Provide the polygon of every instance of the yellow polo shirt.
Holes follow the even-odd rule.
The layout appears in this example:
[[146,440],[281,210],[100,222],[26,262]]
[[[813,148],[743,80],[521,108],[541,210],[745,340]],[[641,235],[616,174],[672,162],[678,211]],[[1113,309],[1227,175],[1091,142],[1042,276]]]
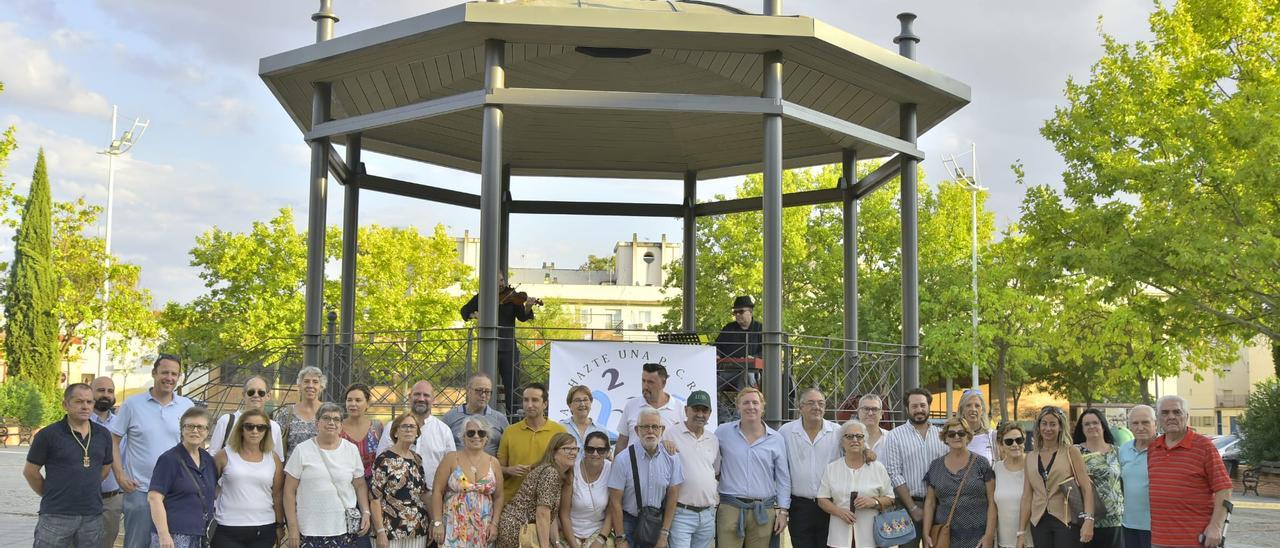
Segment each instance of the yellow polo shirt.
[[[553,436],[566,431],[561,424],[548,420],[537,430],[529,426],[526,419],[513,424],[503,432],[498,451],[498,460],[505,466],[529,465],[531,468],[540,462]],[[526,477],[504,477],[504,500],[508,502],[512,501]]]

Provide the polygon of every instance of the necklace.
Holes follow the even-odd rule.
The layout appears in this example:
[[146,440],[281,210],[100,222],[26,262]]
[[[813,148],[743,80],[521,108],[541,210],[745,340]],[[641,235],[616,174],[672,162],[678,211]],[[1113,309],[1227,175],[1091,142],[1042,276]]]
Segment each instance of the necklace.
[[83,451],[83,467],[88,469],[91,465],[89,453],[89,449],[91,442],[92,428],[90,427],[84,443],[82,444],[75,430],[70,428],[70,424],[68,422],[69,429],[73,438]]

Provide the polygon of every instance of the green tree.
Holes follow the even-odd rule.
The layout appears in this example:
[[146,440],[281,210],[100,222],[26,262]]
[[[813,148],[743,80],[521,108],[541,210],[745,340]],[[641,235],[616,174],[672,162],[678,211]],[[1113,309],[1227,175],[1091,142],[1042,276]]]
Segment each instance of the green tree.
[[58,298],[58,285],[53,261],[50,187],[43,150],[39,150],[28,197],[24,205],[21,224],[15,237],[15,256],[5,294],[5,351],[11,375],[28,379],[42,392],[50,392],[55,389],[58,378],[58,321],[55,311]]
[[1254,385],[1248,399],[1247,409],[1241,423],[1241,428],[1245,435],[1242,442],[1245,460],[1254,463],[1280,460],[1280,381],[1275,376]]
[[612,255],[601,257],[591,254],[589,254],[585,262],[579,266],[579,270],[590,271],[607,271],[612,272],[616,270],[616,257]]
[[1280,339],[1280,207],[1274,171],[1280,155],[1280,71],[1276,70],[1280,47],[1280,3],[1251,0],[1186,0],[1157,6],[1149,21],[1154,39],[1127,45],[1103,35],[1105,55],[1093,66],[1088,82],[1067,81],[1066,102],[1041,131],[1065,159],[1064,190],[1032,193],[1023,221],[1025,230],[1044,244],[1044,257],[1070,272],[1081,272],[1105,282],[1101,296],[1132,293],[1134,287],[1152,288],[1167,296],[1162,307],[1171,327],[1188,337],[1219,338],[1232,334],[1248,339],[1257,333]]
[[1011,383],[1015,394],[1020,393],[1020,387],[1030,379],[1028,372],[1041,357],[1040,343],[1051,312],[1049,304],[1039,293],[1031,280],[1035,277],[1035,267],[1027,253],[1028,240],[1012,227],[1006,230],[1001,240],[988,246],[980,277],[980,337],[983,348],[983,358],[991,366],[991,406],[1002,421],[1009,420],[1011,409],[1016,419],[1016,404],[1010,401]]

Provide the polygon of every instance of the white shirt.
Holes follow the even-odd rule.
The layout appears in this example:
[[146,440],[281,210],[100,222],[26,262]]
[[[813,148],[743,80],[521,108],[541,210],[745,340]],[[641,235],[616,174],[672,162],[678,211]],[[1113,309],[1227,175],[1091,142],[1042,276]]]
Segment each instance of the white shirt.
[[[642,396],[628,400],[624,407],[622,416],[619,422],[619,435],[625,435],[629,437],[629,442],[634,442],[640,439],[638,434],[635,430],[635,426],[638,422],[640,412],[646,408],[653,408]],[[681,423],[686,419],[683,403],[667,394],[668,402],[660,408],[656,408],[660,413],[669,431],[673,425]]]
[[831,421],[823,420],[821,429],[812,441],[804,428],[802,419],[797,419],[781,426],[778,431],[782,436],[786,447],[791,477],[791,495],[812,499],[816,498],[822,479],[822,475],[828,464],[842,457],[842,452],[838,425]]
[[[439,418],[429,415],[420,426],[420,435],[413,449],[420,455],[425,472],[425,479],[428,489],[432,489],[436,470],[445,455],[450,452],[457,450],[452,430]],[[389,440],[389,435],[384,435],[384,440]]]
[[604,460],[601,472],[595,481],[588,483],[583,476],[581,460],[576,464],[573,479],[573,488],[570,517],[574,535],[578,538],[585,538],[598,532],[603,523],[609,495],[607,482],[612,464],[609,460]]
[[[856,491],[859,496],[892,497],[893,491],[887,470],[879,461],[866,463],[856,469],[851,469],[842,458],[825,466],[818,497],[830,499],[837,507],[847,508],[851,506],[851,492]],[[851,525],[838,518],[829,519],[827,545],[834,547],[843,548],[875,546],[873,522],[878,511],[875,507],[855,510],[855,524]]]
[[[226,436],[228,427],[228,421],[238,421],[242,411],[238,410],[230,414],[225,414],[219,417],[212,431],[208,451],[211,455],[216,456],[227,444]],[[270,433],[272,441],[272,452],[283,461],[284,457],[284,445],[281,438],[282,432],[280,425],[273,420],[268,419],[271,428]]]
[[356,494],[351,480],[364,477],[364,467],[358,450],[355,445],[341,438],[335,450],[321,450],[313,437],[296,446],[285,467],[285,473],[299,480],[296,497],[297,505],[298,528],[301,535],[326,537],[346,534],[345,509],[356,507]]
[[967,448],[972,452],[987,459],[989,463],[994,462],[994,449],[995,443],[994,439],[995,435],[994,431],[988,430],[983,432],[974,434]]
[[259,462],[249,462],[244,460],[233,450],[228,447],[225,451],[227,461],[218,481],[219,490],[215,503],[215,519],[219,525],[234,526],[259,526],[276,522],[273,501],[273,486],[276,470],[276,460],[270,455],[264,455]]
[[716,479],[720,468],[720,453],[719,442],[712,429],[704,427],[702,437],[695,437],[683,421],[665,429],[664,440],[672,441],[676,446],[685,478],[680,490],[678,502],[686,505],[702,507],[718,505],[718,483]]

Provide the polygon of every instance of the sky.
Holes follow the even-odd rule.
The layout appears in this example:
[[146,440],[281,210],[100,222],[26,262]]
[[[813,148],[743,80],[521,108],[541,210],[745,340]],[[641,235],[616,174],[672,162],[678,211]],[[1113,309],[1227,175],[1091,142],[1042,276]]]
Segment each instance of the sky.
[[[206,291],[188,254],[197,236],[214,227],[238,232],[286,207],[293,208],[302,229],[307,201],[309,151],[293,123],[256,74],[260,58],[313,43],[316,0],[0,0],[0,80],[7,88],[0,96],[0,125],[17,127],[19,148],[11,157],[4,176],[25,194],[38,148],[45,150],[55,200],[83,197],[95,204],[106,204],[107,161],[99,152],[111,142],[111,105],[119,105],[121,132],[138,116],[151,122],[143,138],[116,166],[112,247],[119,258],[142,266],[142,284],[153,292],[157,309],[169,301],[186,302]],[[935,184],[947,173],[941,161],[955,154],[966,167],[971,142],[976,144],[980,183],[990,189],[989,205],[1001,227],[1017,219],[1024,188],[1015,184],[1009,164],[1021,160],[1031,183],[1056,184],[1064,163],[1038,131],[1062,100],[1067,79],[1087,80],[1090,66],[1102,55],[1100,30],[1126,43],[1150,38],[1147,21],[1152,1],[1084,0],[1074,2],[783,0],[783,13],[811,16],[894,51],[892,39],[899,31],[897,12],[916,12],[917,60],[972,87],[972,103],[920,138],[927,183]],[[617,241],[632,238],[681,240],[679,219],[560,216],[512,216],[512,267],[540,266],[544,261],[575,268],[588,254],[608,255]],[[516,199],[681,202],[681,182],[514,178],[511,189]],[[452,235],[478,234],[479,211],[365,192],[361,197],[360,222],[428,229],[442,222]],[[334,0],[338,36],[456,4],[444,0]],[[365,153],[369,173],[478,193],[479,175]],[[732,193],[741,177],[699,182],[699,199]],[[328,220],[341,223],[341,187],[331,181]],[[760,0],[724,0],[725,4],[756,13],[761,9]],[[10,232],[0,232],[0,261],[12,258]]]

